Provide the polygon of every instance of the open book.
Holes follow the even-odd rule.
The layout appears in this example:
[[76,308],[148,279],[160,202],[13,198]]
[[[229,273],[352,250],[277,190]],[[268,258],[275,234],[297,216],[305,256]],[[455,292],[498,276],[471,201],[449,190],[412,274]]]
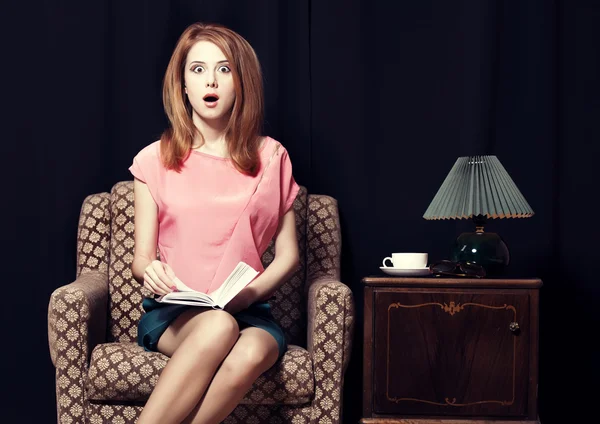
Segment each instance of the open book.
[[178,290],[156,298],[157,302],[209,307],[216,309],[223,309],[227,303],[231,300],[258,275],[258,271],[254,270],[251,266],[243,262],[239,262],[238,264],[218,289],[209,294],[196,291],[188,287],[180,280],[175,277],[174,281]]

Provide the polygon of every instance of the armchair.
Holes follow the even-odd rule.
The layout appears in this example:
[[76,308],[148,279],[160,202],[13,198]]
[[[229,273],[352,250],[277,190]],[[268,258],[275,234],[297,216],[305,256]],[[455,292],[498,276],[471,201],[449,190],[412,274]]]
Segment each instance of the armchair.
[[[133,181],[123,181],[114,185],[110,193],[91,194],[82,203],[77,236],[77,265],[75,281],[56,289],[51,296],[48,309],[48,333],[51,358],[56,370],[57,422],[61,424],[90,423],[126,424],[135,422],[169,358],[159,353],[145,351],[136,344],[137,324],[143,313],[141,306],[143,297],[150,294],[132,278],[130,267],[133,259],[134,239],[134,224]],[[341,242],[337,201],[329,196],[308,194],[306,188],[302,187],[294,203],[301,265],[296,273],[278,289],[271,303],[273,316],[278,320],[287,337],[289,349],[275,365],[258,379],[225,423],[341,423],[344,375],[350,357],[354,322],[354,302],[351,290],[339,281]],[[262,259],[265,267],[274,259],[274,244],[272,241]]]

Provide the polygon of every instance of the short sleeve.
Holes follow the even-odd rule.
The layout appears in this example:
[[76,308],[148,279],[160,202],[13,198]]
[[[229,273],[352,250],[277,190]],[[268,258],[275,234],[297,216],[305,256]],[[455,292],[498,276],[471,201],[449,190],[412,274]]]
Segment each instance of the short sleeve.
[[160,197],[159,182],[161,181],[160,174],[163,168],[162,164],[160,160],[158,148],[159,148],[158,142],[155,142],[144,148],[134,157],[133,162],[129,169],[133,176],[146,184],[155,202],[159,204]]
[[289,211],[299,191],[299,186],[294,179],[292,165],[289,155],[286,149],[283,149],[280,168],[280,177],[281,199],[280,216],[282,216]]

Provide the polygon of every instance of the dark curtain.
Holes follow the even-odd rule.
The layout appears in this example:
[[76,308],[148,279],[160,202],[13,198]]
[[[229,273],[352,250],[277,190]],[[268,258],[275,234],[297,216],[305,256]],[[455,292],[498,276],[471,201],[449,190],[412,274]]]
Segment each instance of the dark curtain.
[[4,289],[3,403],[23,422],[55,422],[54,376],[47,345],[47,307],[51,291],[74,280],[76,230],[80,205],[87,194],[109,190],[115,182],[132,178],[127,169],[136,152],[159,137],[166,124],[161,101],[161,80],[178,35],[193,21],[221,22],[242,34],[255,47],[264,69],[266,92],[266,133],[283,142],[290,152],[296,179],[311,192],[331,195],[339,200],[343,241],[342,280],[352,288],[358,308],[354,346],[344,392],[344,422],[357,422],[361,415],[362,354],[362,277],[377,274],[381,259],[393,251],[426,251],[432,260],[447,258],[455,236],[473,227],[468,221],[429,222],[421,217],[457,157],[478,154],[496,154],[536,213],[531,219],[491,221],[487,229],[501,234],[511,250],[510,276],[542,277],[539,404],[542,423],[561,423],[594,416],[595,390],[583,389],[579,381],[595,386],[598,379],[598,350],[593,339],[599,323],[600,290],[597,284],[598,231],[594,213],[584,222],[584,209],[594,211],[597,178],[600,50],[600,8],[597,1],[530,0],[526,1],[435,0],[394,2],[382,0],[208,1],[175,0],[167,1],[65,1],[6,2],[2,7],[3,161],[5,246]]

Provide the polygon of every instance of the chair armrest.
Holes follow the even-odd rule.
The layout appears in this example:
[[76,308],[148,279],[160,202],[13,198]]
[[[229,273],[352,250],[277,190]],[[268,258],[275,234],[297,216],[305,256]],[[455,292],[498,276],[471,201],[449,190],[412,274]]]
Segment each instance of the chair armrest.
[[89,357],[94,346],[106,339],[108,284],[108,276],[106,272],[90,270],[80,275],[74,282],[56,289],[51,296],[48,309],[48,331],[49,345],[52,362],[55,367],[57,410],[58,423],[86,422],[85,417],[85,395],[84,384],[87,373]]
[[315,396],[313,403],[311,422],[316,423],[325,422],[340,423],[344,374],[350,358],[352,344],[355,313],[353,295],[348,286],[330,277],[323,276],[310,284],[308,296],[308,321],[307,348],[313,359],[315,382]]
[[48,309],[48,333],[50,353],[53,364],[57,367],[67,365],[63,362],[59,363],[59,357],[70,363],[84,361],[77,366],[85,368],[93,348],[106,340],[108,289],[108,274],[98,271],[88,271],[77,278],[74,282],[56,289],[51,296]]

